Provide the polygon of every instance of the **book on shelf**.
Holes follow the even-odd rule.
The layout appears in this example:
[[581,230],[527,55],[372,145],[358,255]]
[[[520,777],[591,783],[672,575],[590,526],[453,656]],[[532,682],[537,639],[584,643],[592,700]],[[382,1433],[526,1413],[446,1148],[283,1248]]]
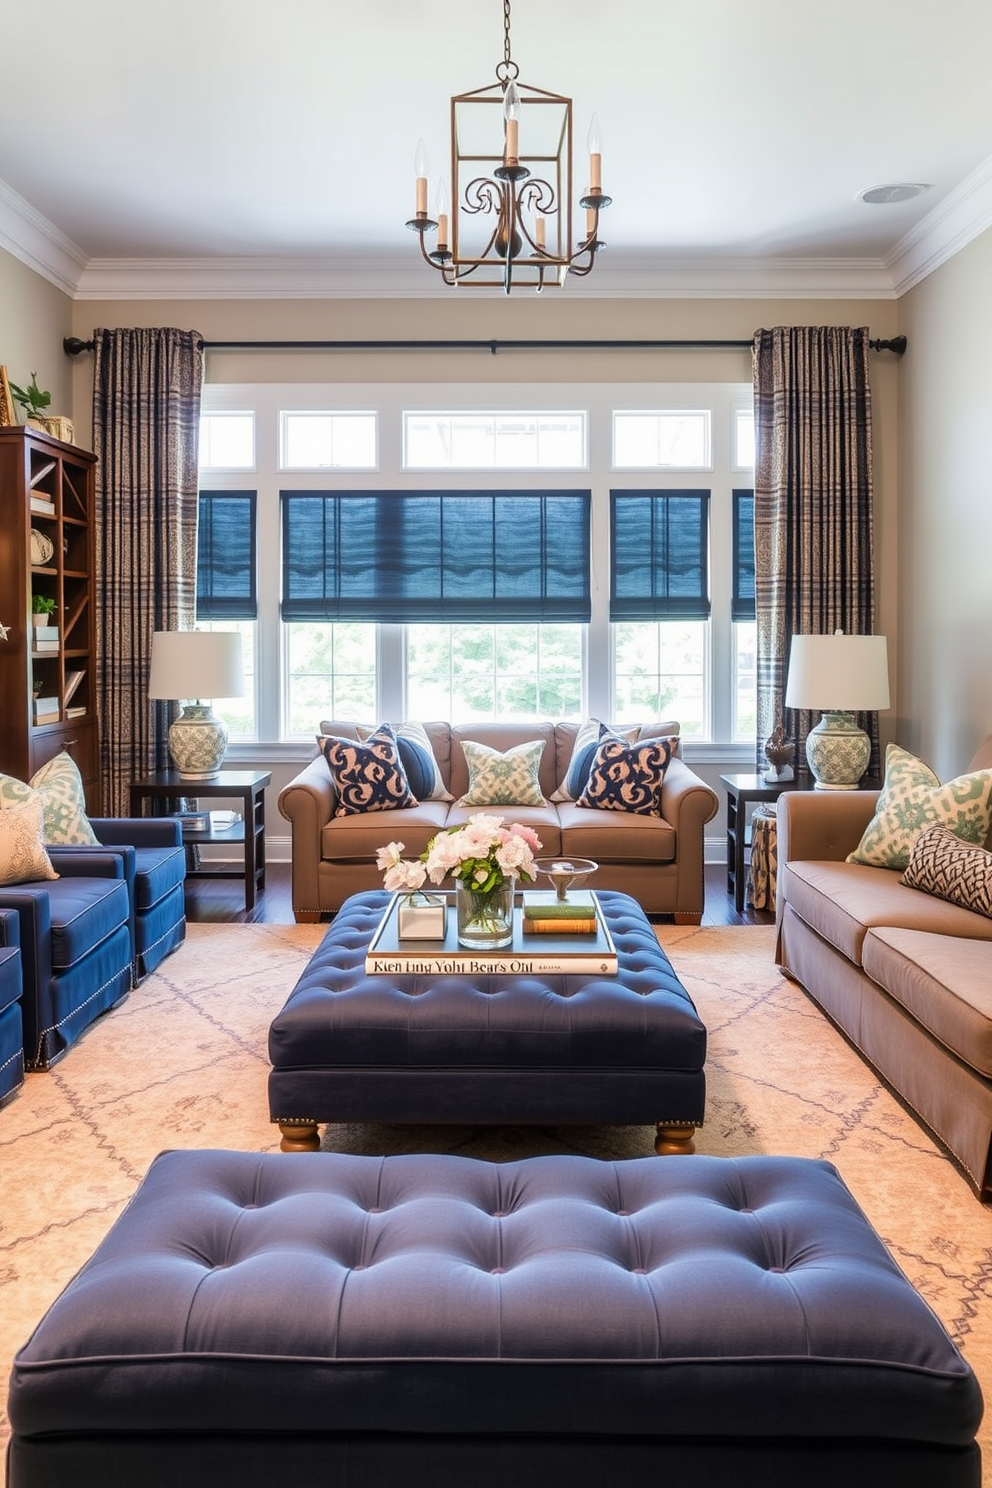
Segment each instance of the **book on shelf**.
[[65,680],[64,697],[65,704],[69,702],[86,676],[85,668],[66,670]]
[[86,705],[74,705],[65,709],[65,716],[69,719],[85,716],[87,712]]
[[44,497],[32,494],[30,498],[30,512],[51,516],[56,516],[56,508],[54,502]]
[[586,975],[612,976],[617,974],[617,952],[608,928],[600,912],[596,914],[596,930],[586,939],[572,933],[546,934],[537,950],[534,942],[524,945],[523,912],[515,910],[514,942],[503,950],[467,949],[458,943],[456,915],[450,912],[446,918],[444,938],[435,940],[402,940],[398,933],[398,903],[407,896],[394,895],[371,939],[365,960],[366,974],[500,976],[555,975],[579,976]]
[[57,654],[59,650],[59,642],[56,640],[52,641],[35,639],[32,649],[32,655],[44,655],[42,656]]
[[59,637],[59,629],[57,625],[32,625],[33,637],[36,642],[45,641],[58,641]]
[[55,712],[57,715],[59,707],[58,697],[54,696],[38,696],[32,699],[32,711],[36,718],[38,714]]
[[33,717],[33,724],[38,725],[60,722],[60,715],[57,707],[55,710],[45,713],[35,713]]

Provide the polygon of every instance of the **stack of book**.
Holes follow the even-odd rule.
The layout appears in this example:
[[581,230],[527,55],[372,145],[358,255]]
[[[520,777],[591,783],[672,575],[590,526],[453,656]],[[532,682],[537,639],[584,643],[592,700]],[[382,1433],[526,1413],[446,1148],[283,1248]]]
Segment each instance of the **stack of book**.
[[32,625],[32,650],[34,654],[45,654],[56,653],[59,648],[59,628],[54,625]]
[[596,935],[597,919],[595,902],[591,891],[573,891],[565,900],[558,899],[556,895],[539,892],[525,895],[522,922],[524,934],[583,934]]
[[35,725],[59,721],[60,716],[58,697],[37,697],[33,699],[33,721]]

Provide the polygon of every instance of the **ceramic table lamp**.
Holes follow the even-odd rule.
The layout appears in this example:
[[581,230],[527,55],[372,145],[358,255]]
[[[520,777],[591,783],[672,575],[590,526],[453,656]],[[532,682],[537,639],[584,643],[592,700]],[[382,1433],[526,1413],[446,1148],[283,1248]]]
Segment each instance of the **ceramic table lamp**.
[[201,700],[244,696],[245,689],[243,671],[242,638],[237,632],[170,631],[153,634],[149,690],[150,699],[187,700],[180,717],[170,726],[168,741],[169,750],[178,773],[184,778],[206,780],[218,775],[227,749],[228,731],[224,722],[212,713],[210,703]]
[[806,738],[807,761],[817,790],[855,790],[870,761],[870,738],[857,724],[855,713],[889,708],[886,637],[847,634],[837,631],[830,635],[797,635],[792,638],[785,704],[787,708],[822,711],[821,720]]

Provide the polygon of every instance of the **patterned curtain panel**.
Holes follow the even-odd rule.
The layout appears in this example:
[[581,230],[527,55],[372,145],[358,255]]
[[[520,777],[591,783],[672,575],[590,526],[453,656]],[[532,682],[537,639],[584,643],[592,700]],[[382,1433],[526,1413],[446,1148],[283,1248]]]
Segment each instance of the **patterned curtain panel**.
[[[754,333],[753,364],[756,451],[754,504],[755,602],[757,637],[757,720],[756,763],[760,772],[767,768],[764,744],[778,722],[796,745],[795,763],[804,765],[806,736],[819,715],[783,708],[790,646],[794,634],[873,634],[874,612],[871,415],[868,364],[869,330],[840,327],[779,327]],[[858,716],[873,743],[868,773],[880,774],[877,713]]]
[[97,455],[96,546],[97,599],[96,628],[104,812],[113,815],[128,814],[128,787],[132,780],[168,765],[167,731],[178,710],[174,703],[150,703],[147,692],[153,631],[192,627],[196,618],[197,450],[203,363],[200,334],[172,329],[95,330],[94,451]]

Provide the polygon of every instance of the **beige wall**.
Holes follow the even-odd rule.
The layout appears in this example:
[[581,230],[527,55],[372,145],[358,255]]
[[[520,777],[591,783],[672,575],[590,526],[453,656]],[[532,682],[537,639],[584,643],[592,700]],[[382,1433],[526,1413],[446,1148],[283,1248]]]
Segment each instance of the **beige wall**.
[[37,372],[38,386],[52,393],[50,412],[70,416],[73,396],[72,371],[62,347],[63,338],[71,333],[71,302],[67,295],[0,248],[0,363],[6,367],[9,379],[23,387],[29,383],[32,371]]
[[899,301],[900,327],[910,340],[899,384],[899,481],[895,512],[900,579],[899,624],[901,641],[898,689],[898,740],[924,757],[944,780],[964,769],[981,740],[992,731],[992,412],[992,231],[987,231]]

